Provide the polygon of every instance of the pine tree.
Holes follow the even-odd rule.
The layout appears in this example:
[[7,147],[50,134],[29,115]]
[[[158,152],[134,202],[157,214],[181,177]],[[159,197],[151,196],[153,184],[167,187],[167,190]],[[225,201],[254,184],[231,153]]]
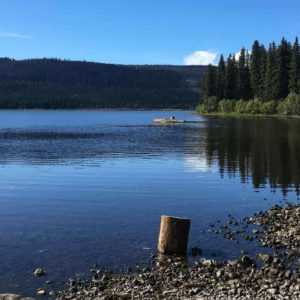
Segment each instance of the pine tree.
[[216,89],[217,89],[216,93],[219,100],[223,99],[225,95],[225,86],[226,72],[226,68],[224,59],[223,55],[221,55],[218,66],[217,73],[217,84]]
[[236,99],[238,98],[237,75],[238,77],[237,67],[235,59],[235,57],[230,54],[227,60],[226,70],[225,85],[225,97],[228,99]]
[[280,85],[279,90],[279,98],[283,98],[287,96],[289,92],[289,69],[291,61],[292,52],[290,43],[289,43],[283,38],[277,52],[278,58],[278,62],[279,82]]
[[292,55],[290,64],[289,77],[289,92],[299,93],[300,91],[300,49],[298,39],[297,37],[293,46],[292,53]]
[[216,96],[218,100],[226,98],[229,99],[243,99],[248,100],[256,97],[262,100],[280,100],[284,98],[291,92],[300,93],[300,45],[297,37],[293,45],[283,38],[278,46],[274,42],[270,44],[268,50],[256,40],[252,47],[251,55],[243,48],[241,50],[239,59],[236,63],[234,54],[228,56],[226,64],[222,55],[217,68],[209,66],[204,80],[203,89],[205,96]]
[[265,78],[264,85],[264,99],[267,100],[274,100],[279,98],[280,92],[279,74],[278,63],[277,48],[275,42],[274,42],[269,45],[269,47],[267,57],[267,61]]
[[261,78],[261,47],[258,41],[256,40],[252,46],[251,59],[250,73],[251,75],[251,85],[253,92],[254,96],[257,97],[259,96],[260,88],[262,79]]
[[212,66],[213,65],[208,65],[208,67],[203,80],[203,91],[204,97],[216,96],[217,92],[217,85],[216,87],[217,81],[217,76],[216,67]]
[[250,75],[249,67],[247,61],[247,54],[245,48],[241,48],[238,64],[238,68],[237,85],[238,87],[237,98],[248,100],[251,96]]
[[253,98],[253,91],[251,85],[251,74],[250,70],[251,62],[251,56],[248,50],[246,53],[246,68],[247,84],[249,85],[248,90],[249,95],[249,99],[252,98]]
[[256,40],[253,45],[252,47],[251,60],[250,66],[251,82],[251,87],[253,91],[253,96],[258,98],[262,98],[264,93],[264,81],[266,69],[266,59],[267,55],[265,47],[262,45]]
[[260,80],[257,95],[259,99],[263,99],[264,98],[265,90],[265,82],[266,72],[267,56],[267,52],[264,46],[262,44],[260,47]]

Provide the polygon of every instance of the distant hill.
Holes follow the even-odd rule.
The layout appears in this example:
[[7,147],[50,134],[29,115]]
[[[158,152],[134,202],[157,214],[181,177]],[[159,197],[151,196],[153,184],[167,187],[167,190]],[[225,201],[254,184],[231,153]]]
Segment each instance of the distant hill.
[[122,65],[52,59],[41,59],[15,60],[7,58],[0,58],[0,108],[119,108],[194,108],[199,101],[200,93],[200,80],[207,66],[143,65]]

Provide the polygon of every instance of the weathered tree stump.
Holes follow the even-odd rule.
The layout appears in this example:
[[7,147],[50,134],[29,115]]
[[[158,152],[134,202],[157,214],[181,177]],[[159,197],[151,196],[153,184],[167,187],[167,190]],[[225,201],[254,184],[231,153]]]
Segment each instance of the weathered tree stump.
[[158,242],[158,251],[163,254],[170,254],[185,255],[187,251],[188,239],[190,227],[191,222],[190,219],[186,219],[168,216],[163,215],[161,217],[160,230]]

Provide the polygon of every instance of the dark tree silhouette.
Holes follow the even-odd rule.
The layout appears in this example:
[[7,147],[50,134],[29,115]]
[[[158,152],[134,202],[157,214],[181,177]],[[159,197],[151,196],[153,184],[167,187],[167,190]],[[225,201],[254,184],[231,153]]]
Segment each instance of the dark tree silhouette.
[[120,107],[137,108],[191,108],[195,106],[200,96],[200,82],[202,75],[206,68],[201,66],[163,66],[155,65],[151,66],[119,65],[52,59],[14,60],[3,57],[0,61],[0,108],[80,108],[116,108]]

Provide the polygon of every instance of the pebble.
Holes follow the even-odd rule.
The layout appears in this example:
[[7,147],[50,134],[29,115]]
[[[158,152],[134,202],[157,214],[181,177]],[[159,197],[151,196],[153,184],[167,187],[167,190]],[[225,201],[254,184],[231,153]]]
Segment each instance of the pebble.
[[46,274],[45,270],[44,269],[39,267],[40,268],[36,268],[33,273],[35,275],[33,276],[40,277]]
[[45,289],[41,288],[39,289],[38,289],[36,293],[37,295],[42,296],[46,295],[46,293],[47,293]]
[[[259,235],[253,237],[249,235],[250,239],[258,239],[262,245],[272,248],[274,254],[259,253],[256,258],[244,254],[234,260],[228,261],[220,261],[202,258],[190,267],[184,259],[175,257],[155,258],[151,268],[146,271],[139,270],[135,273],[123,274],[107,274],[98,270],[98,278],[107,276],[105,280],[83,280],[77,279],[69,282],[67,288],[55,294],[58,300],[82,299],[96,299],[100,300],[119,299],[166,299],[193,299],[197,300],[224,299],[236,299],[240,300],[257,299],[300,299],[300,270],[297,264],[300,257],[300,252],[295,250],[300,249],[300,205],[290,205],[285,207],[275,206],[264,212],[260,212],[251,217],[241,221],[249,224],[246,236],[251,228],[252,224],[260,227],[251,232]],[[232,232],[230,226],[220,226],[227,234],[229,238]],[[231,221],[229,225],[236,226],[231,215]]]
[[0,300],[20,300],[22,297],[20,295],[16,294],[0,294]]

